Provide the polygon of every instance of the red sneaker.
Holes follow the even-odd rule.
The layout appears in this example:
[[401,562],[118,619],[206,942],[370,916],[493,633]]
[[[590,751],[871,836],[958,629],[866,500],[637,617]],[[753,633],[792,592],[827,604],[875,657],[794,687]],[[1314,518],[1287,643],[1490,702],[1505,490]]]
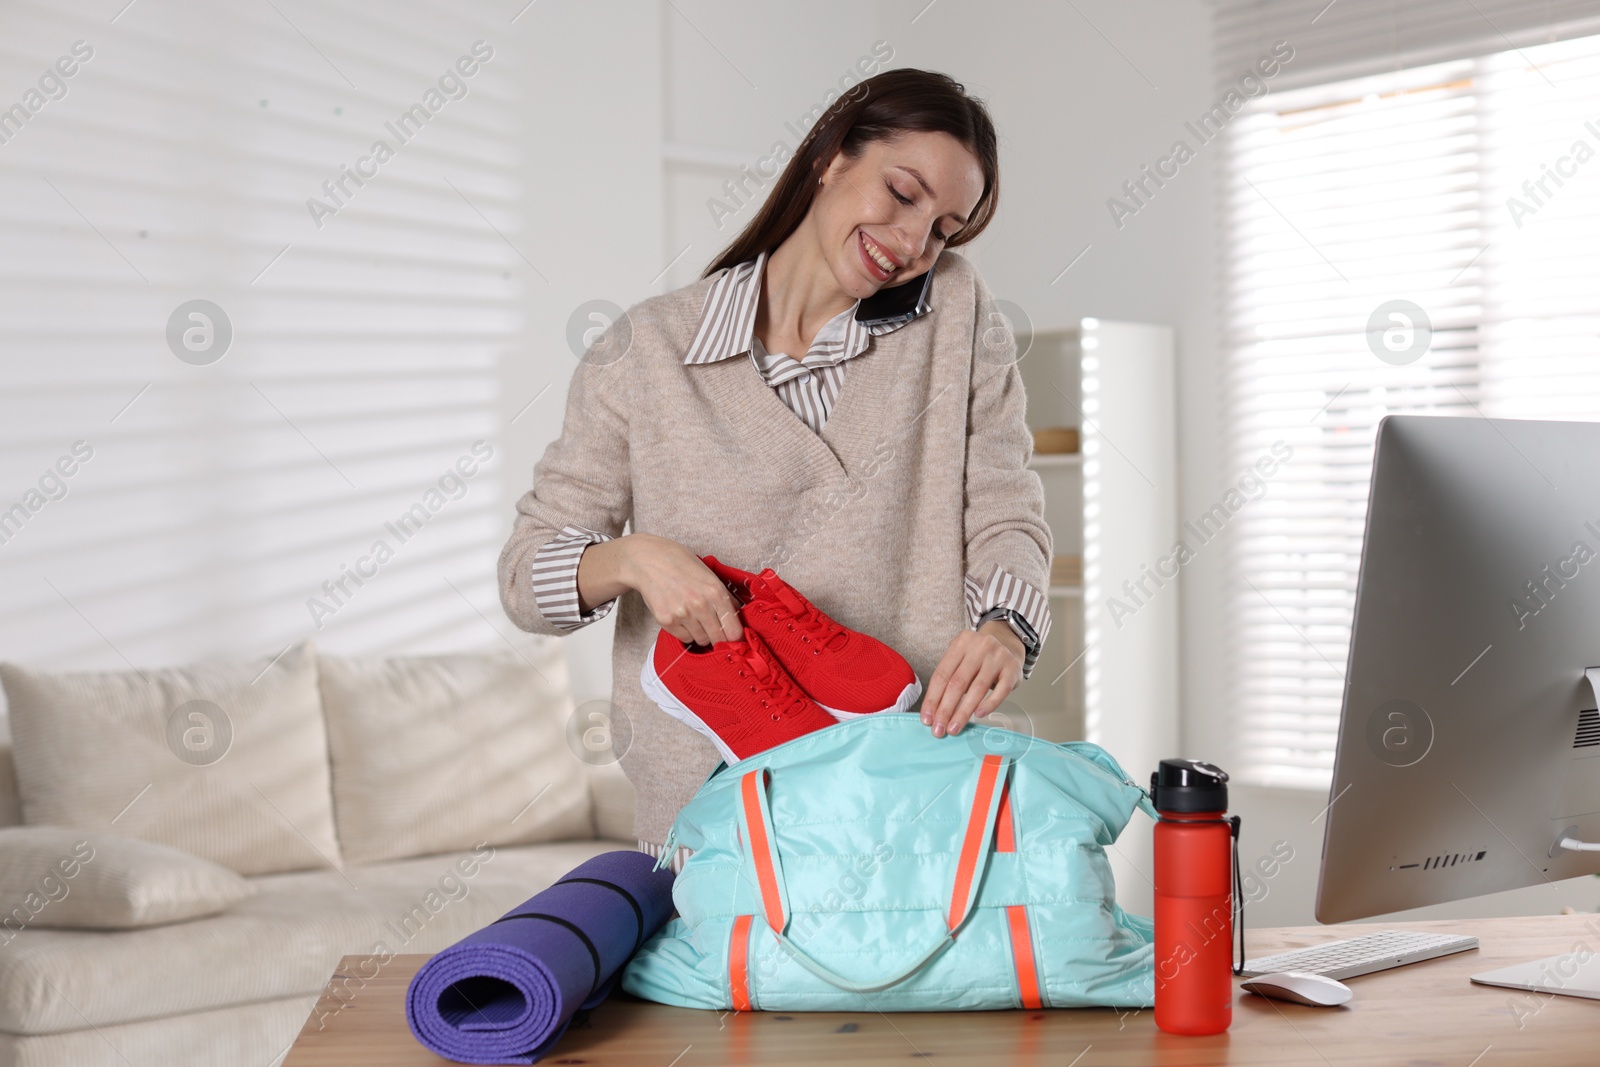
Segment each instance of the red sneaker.
[[921,683],[907,661],[890,647],[869,635],[848,629],[827,616],[768,567],[756,575],[721,563],[710,555],[701,558],[741,602],[741,621],[747,632],[757,631],[805,692],[827,712],[841,721],[867,714],[908,711],[922,693]]
[[835,720],[804,693],[756,633],[747,629],[740,641],[721,641],[711,646],[685,645],[663,629],[641,670],[641,686],[663,711],[710,738],[729,765],[791,739],[835,724]]

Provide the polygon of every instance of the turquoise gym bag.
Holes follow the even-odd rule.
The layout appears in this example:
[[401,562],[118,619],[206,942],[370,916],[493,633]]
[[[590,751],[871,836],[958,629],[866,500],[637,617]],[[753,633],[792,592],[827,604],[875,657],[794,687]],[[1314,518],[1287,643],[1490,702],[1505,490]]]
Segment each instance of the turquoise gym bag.
[[638,951],[623,971],[622,988],[649,1001],[708,1009],[807,1011],[914,1011],[1097,1006],[1148,1007],[1154,1003],[1153,924],[1119,908],[1105,847],[1114,842],[1137,807],[1153,815],[1148,796],[1101,747],[1085,742],[1051,743],[974,721],[955,736],[935,738],[915,713],[879,713],[824,728],[712,772],[675,820],[667,843],[692,849],[671,891],[678,914]]

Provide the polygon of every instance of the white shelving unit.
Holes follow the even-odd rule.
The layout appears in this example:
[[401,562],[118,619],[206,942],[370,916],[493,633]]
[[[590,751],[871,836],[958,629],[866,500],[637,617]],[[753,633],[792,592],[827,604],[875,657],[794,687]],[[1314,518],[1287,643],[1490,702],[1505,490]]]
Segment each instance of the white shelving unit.
[[[1173,333],[1169,327],[1084,318],[1064,329],[1018,335],[1030,427],[1077,427],[1082,442],[1078,454],[1035,454],[1028,465],[1041,477],[1056,554],[1081,557],[1082,584],[1049,586],[1053,626],[1033,676],[1014,693],[1006,712],[1023,714],[1028,731],[1047,740],[1091,740],[1107,748],[1132,776],[1143,779],[1161,758],[1177,754],[1177,650],[1178,594],[1176,577],[1157,587],[1144,570],[1168,555],[1178,535]],[[1122,584],[1142,582],[1149,593],[1131,601]],[[1126,613],[1112,605],[1114,598],[1133,610]]]

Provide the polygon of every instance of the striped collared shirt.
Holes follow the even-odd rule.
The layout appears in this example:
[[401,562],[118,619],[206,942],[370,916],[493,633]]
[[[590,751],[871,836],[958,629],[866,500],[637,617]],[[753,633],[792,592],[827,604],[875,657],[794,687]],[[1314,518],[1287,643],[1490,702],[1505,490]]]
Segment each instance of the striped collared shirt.
[[[933,309],[924,296],[913,310],[896,316],[857,319],[860,301],[831,319],[818,332],[805,356],[798,361],[783,353],[768,353],[754,330],[768,252],[724,272],[709,288],[697,331],[683,362],[686,366],[710,363],[748,354],[756,370],[790,410],[815,432],[820,433],[838,396],[848,361],[866,350],[872,338],[898,329]],[[532,587],[541,615],[569,631],[606,617],[615,603],[614,599],[582,614],[577,593],[577,568],[586,546],[613,538],[609,534],[568,523],[557,537],[540,547],[532,563]],[[997,567],[988,575],[965,575],[964,600],[971,626],[992,609],[1004,607],[1016,614],[1006,620],[1025,646],[1024,679],[1030,676],[1052,624],[1047,593]]]
[[924,297],[913,310],[903,315],[859,320],[860,300],[825,323],[800,360],[783,353],[769,353],[754,329],[768,253],[762,252],[753,260],[734,266],[712,285],[703,308],[701,325],[683,362],[687,365],[711,363],[748,353],[755,368],[791,410],[816,433],[821,433],[844,379],[845,362],[865,351],[872,337],[894,331],[932,309]]

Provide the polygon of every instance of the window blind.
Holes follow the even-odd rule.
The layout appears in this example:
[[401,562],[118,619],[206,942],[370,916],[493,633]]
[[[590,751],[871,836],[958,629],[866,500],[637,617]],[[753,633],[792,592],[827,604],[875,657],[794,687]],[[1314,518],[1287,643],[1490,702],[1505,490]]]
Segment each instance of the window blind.
[[1288,41],[1296,56],[1273,81],[1277,88],[1297,88],[1522,48],[1600,33],[1600,4],[1594,0],[1216,0],[1213,41],[1223,83],[1232,82],[1277,40]]
[[[488,458],[473,442],[499,443],[502,361],[521,336],[528,267],[515,247],[524,204],[517,81],[505,60],[475,58],[475,74],[440,82],[477,40],[504,46],[510,17],[484,7],[407,6],[402,18],[357,2],[230,6],[180,0],[76,13],[37,1],[10,5],[0,57],[9,107],[81,39],[93,52],[43,106],[5,126],[0,164],[0,442],[0,509],[22,504],[0,539],[0,645],[9,659],[44,665],[117,669],[218,656],[270,654],[307,637],[329,651],[406,651],[467,645],[502,646],[484,618],[498,613],[493,575],[504,528],[498,449]],[[232,322],[231,348],[208,365],[183,361],[169,346],[168,317],[196,297],[213,301]],[[93,456],[37,494],[40,481],[81,439]],[[362,163],[381,139],[395,154]],[[311,199],[338,210],[317,216]]]
[[1592,279],[1600,275],[1600,159],[1578,163],[1600,147],[1600,37],[1586,37],[1264,94],[1250,101],[1227,127],[1222,189],[1226,452],[1232,470],[1243,472],[1276,446],[1293,450],[1260,499],[1246,503],[1232,520],[1229,561],[1232,704],[1242,777],[1257,784],[1326,788],[1332,767],[1376,425],[1383,414],[1404,412],[1543,418],[1600,418],[1600,327]]

